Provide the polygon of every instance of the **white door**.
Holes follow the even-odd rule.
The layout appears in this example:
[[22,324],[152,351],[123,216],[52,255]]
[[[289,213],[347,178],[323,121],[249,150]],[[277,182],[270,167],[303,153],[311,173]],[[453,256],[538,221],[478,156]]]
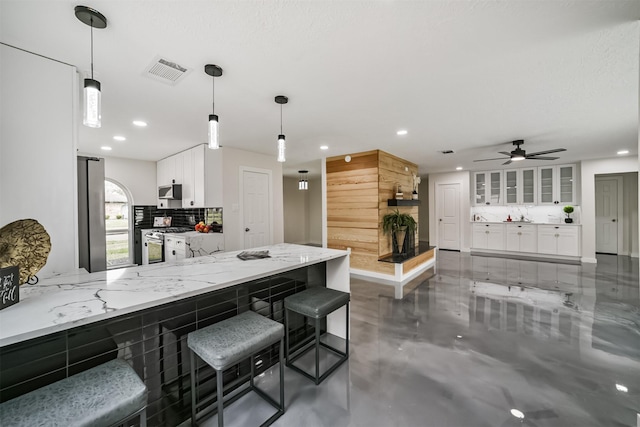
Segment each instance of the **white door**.
[[242,171],[243,182],[242,195],[243,193],[242,203],[244,234],[244,247],[245,249],[263,246],[271,244],[270,229],[270,195],[269,189],[270,177],[268,173],[245,170]]
[[618,254],[618,181],[614,178],[602,179],[604,178],[597,178],[595,184],[596,231],[596,252]]
[[438,239],[437,246],[441,249],[460,250],[460,184],[442,184],[437,186],[437,199],[438,233]]

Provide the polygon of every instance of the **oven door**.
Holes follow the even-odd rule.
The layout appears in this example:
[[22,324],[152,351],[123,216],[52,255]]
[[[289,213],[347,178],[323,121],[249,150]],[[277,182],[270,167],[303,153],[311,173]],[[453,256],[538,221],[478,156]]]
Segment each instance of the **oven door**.
[[145,265],[150,264],[159,263],[164,261],[164,243],[162,239],[158,239],[145,236],[143,237],[142,260],[142,264]]

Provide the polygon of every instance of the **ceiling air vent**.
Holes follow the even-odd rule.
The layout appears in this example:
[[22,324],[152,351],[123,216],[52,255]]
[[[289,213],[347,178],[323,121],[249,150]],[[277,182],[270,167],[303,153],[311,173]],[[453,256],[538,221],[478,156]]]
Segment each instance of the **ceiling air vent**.
[[174,86],[184,78],[191,70],[188,69],[168,59],[157,56],[144,71],[143,75],[166,84]]
[[443,154],[452,154],[455,152],[452,150],[446,150],[442,151],[439,151]]

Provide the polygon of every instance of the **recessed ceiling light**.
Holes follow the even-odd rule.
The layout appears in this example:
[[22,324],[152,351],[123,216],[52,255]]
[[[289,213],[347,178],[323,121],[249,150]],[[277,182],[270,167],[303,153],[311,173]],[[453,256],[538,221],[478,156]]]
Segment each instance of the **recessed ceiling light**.
[[102,146],[101,149],[105,151],[111,151],[112,149],[111,147],[107,146]]
[[113,137],[114,140],[119,141],[125,141],[126,139],[126,137],[117,135]]
[[330,148],[326,145],[323,145],[319,147],[321,148],[319,149],[323,150],[327,150]]
[[621,384],[616,384],[616,389],[619,391],[627,393],[628,392],[628,388],[625,386]]
[[629,153],[629,150],[621,150],[616,153],[619,155],[624,155]]
[[134,120],[133,123],[135,126],[142,127],[146,127],[147,125],[147,123],[143,121],[139,120]]
[[406,130],[398,130],[397,133],[397,135],[403,136],[401,135],[407,135],[408,133],[408,131]]
[[455,168],[457,169],[455,170],[459,170],[458,171],[463,169],[463,167],[459,166]]
[[510,412],[513,416],[519,419],[524,419],[525,416],[524,413],[517,409],[511,409]]

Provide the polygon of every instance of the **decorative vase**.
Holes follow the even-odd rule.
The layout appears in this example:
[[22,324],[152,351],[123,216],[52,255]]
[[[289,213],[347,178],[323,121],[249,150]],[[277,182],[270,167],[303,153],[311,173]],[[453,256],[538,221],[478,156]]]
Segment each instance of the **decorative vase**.
[[567,223],[573,223],[573,219],[569,217],[568,217],[564,219],[564,222]]
[[393,252],[398,254],[402,253],[404,242],[406,236],[407,228],[406,226],[398,228],[394,231],[393,236],[394,241],[393,244]]
[[412,200],[418,200],[418,195],[417,191],[414,190],[412,194]]

